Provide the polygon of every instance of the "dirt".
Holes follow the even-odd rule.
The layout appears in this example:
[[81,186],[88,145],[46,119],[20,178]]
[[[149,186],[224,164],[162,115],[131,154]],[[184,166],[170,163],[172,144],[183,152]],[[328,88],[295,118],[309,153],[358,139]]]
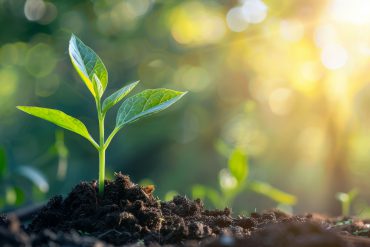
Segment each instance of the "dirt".
[[153,186],[143,187],[131,182],[128,176],[118,173],[114,181],[106,181],[104,197],[98,194],[96,181],[90,182],[82,182],[75,187],[65,199],[60,196],[53,197],[44,208],[37,213],[29,225],[24,226],[12,215],[0,216],[0,246],[93,246],[97,247],[112,246],[199,246],[216,247],[220,246],[283,247],[297,246],[310,247],[335,247],[370,246],[369,231],[369,226],[366,221],[349,218],[332,219],[314,214],[295,216],[289,215],[277,210],[272,210],[261,213],[253,213],[249,216],[233,216],[231,210],[227,208],[220,210],[207,210],[200,199],[192,200],[182,196],[176,196],[172,201],[162,202],[153,196]]

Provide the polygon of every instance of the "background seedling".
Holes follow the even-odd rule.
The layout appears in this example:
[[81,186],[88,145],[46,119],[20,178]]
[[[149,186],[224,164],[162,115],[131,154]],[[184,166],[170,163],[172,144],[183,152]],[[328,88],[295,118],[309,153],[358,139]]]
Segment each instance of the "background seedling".
[[108,84],[108,73],[105,66],[99,56],[90,48],[73,34],[69,43],[69,54],[74,67],[94,98],[97,112],[99,129],[99,142],[95,141],[84,124],[79,120],[61,111],[53,109],[29,106],[18,106],[17,108],[31,115],[41,118],[80,135],[87,139],[97,150],[99,154],[99,192],[104,193],[105,165],[105,152],[116,133],[124,127],[142,118],[164,110],[180,99],[186,92],[180,92],[164,88],[156,89],[147,89],[127,99],[121,104],[116,117],[116,125],[112,132],[105,139],[105,131],[104,122],[106,114],[112,107],[118,103],[134,89],[138,82],[135,82],[125,86],[103,100],[101,99]]
[[192,187],[192,196],[195,198],[207,199],[217,208],[229,206],[232,207],[236,197],[247,191],[251,191],[269,198],[281,205],[293,206],[297,200],[295,196],[282,191],[265,182],[249,179],[249,164],[247,154],[240,148],[233,148],[228,156],[228,168],[222,169],[219,173],[219,183],[220,191],[214,189],[210,187],[198,184]]
[[344,216],[349,216],[351,211],[351,206],[354,200],[357,196],[358,195],[358,191],[357,189],[353,189],[347,193],[341,192],[340,192],[336,194],[336,198],[341,202],[342,214]]
[[27,196],[27,189],[35,189],[36,187],[36,192],[43,194],[48,192],[49,186],[48,182],[40,171],[36,169],[29,166],[10,166],[7,158],[6,153],[4,148],[0,147],[0,210],[6,210],[10,207],[19,206],[26,202]]

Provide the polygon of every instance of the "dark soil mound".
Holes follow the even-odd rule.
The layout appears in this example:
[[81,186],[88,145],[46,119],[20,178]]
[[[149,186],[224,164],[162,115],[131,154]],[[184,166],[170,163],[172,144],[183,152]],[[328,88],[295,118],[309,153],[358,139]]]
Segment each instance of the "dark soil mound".
[[[131,182],[128,176],[118,173],[114,181],[106,181],[104,196],[98,196],[96,182],[83,182],[76,186],[65,200],[60,196],[52,198],[49,202],[36,216],[27,229],[23,229],[14,217],[0,217],[0,246],[45,246],[105,246],[114,245],[118,246],[135,244],[135,246],[150,245],[154,246],[167,244],[171,245],[192,246],[251,246],[272,247],[289,246],[338,247],[351,246],[348,241],[338,235],[333,221],[323,218],[314,217],[310,215],[304,216],[291,216],[281,212],[273,210],[260,214],[254,213],[249,217],[239,216],[233,218],[229,209],[207,211],[200,200],[193,201],[181,196],[177,196],[170,202],[161,202],[152,195],[152,187],[142,187]],[[331,227],[333,231],[326,230]],[[338,231],[347,230],[342,228]]]

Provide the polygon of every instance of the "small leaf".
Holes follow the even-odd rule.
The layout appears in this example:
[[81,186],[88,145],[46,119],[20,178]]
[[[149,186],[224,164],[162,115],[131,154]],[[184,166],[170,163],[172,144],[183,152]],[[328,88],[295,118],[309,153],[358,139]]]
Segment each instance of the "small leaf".
[[105,113],[112,107],[120,101],[133,90],[135,86],[140,82],[138,81],[134,82],[129,84],[130,85],[125,86],[114,93],[105,99],[103,103],[102,108],[103,113]]
[[196,199],[198,199],[198,198],[202,200],[205,200],[207,193],[207,189],[206,187],[202,185],[197,184],[193,186],[192,187],[192,197]]
[[14,205],[16,203],[17,195],[15,189],[12,187],[7,187],[5,191],[5,198],[6,204],[10,205]]
[[1,179],[1,178],[5,177],[7,170],[7,164],[5,150],[2,148],[0,148],[0,181]]
[[116,128],[122,128],[123,126],[136,121],[142,118],[153,114],[161,111],[167,108],[176,102],[187,93],[185,92],[180,92],[168,89],[148,89],[129,98],[124,101],[119,109],[117,116],[116,123]]
[[44,193],[48,192],[49,188],[49,185],[46,179],[41,173],[41,172],[34,168],[27,166],[20,166],[16,171],[17,173],[30,180],[40,191]]
[[229,158],[228,164],[231,175],[233,175],[237,180],[240,186],[246,179],[248,176],[249,171],[249,167],[247,157],[244,151],[238,148],[237,148],[232,151],[232,152]]
[[14,190],[16,195],[16,199],[15,204],[17,206],[19,206],[24,203],[25,199],[25,195],[24,191],[20,187],[14,186]]
[[221,198],[220,194],[215,190],[211,188],[205,186],[203,185],[197,184],[192,187],[192,197],[194,198],[198,198],[204,201],[207,197],[208,198],[215,208],[220,208],[225,206],[224,203],[224,202]]
[[255,192],[259,194],[263,195],[279,203],[288,205],[292,205],[296,204],[297,200],[295,196],[288,193],[282,191],[274,187],[267,183],[258,181],[253,181],[250,185],[250,189]]
[[80,76],[85,83],[88,88],[93,95],[95,96],[100,94],[94,90],[93,79],[95,73],[100,82],[103,88],[103,93],[108,83],[108,74],[105,66],[100,58],[91,48],[87,46],[79,39],[74,35],[72,35],[69,44],[69,54],[73,65]]
[[180,194],[176,191],[172,190],[171,190],[167,192],[166,193],[164,197],[164,200],[167,201],[172,201],[175,196]]
[[238,190],[241,186],[236,178],[230,173],[229,169],[221,169],[219,172],[219,183],[222,191],[223,191],[227,194],[229,194],[235,192],[235,190]]
[[347,202],[349,199],[349,197],[347,193],[340,192],[336,194],[336,199],[337,199],[341,202]]
[[84,137],[90,141],[92,141],[93,140],[88,131],[85,125],[79,120],[75,118],[68,115],[61,111],[53,109],[37,107],[27,106],[17,106],[18,109],[25,112],[29,114],[43,119],[53,123],[61,127],[76,133]]
[[99,96],[99,100],[101,98],[104,92],[103,86],[100,80],[95,73],[93,76],[92,84],[93,83],[94,90],[97,94]]

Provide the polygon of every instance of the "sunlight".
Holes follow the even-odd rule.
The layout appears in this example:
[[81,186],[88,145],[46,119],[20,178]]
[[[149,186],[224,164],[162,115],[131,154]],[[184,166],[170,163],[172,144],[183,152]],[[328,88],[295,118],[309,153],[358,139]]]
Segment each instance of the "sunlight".
[[266,18],[268,9],[264,2],[260,0],[244,0],[243,7],[242,5],[243,13],[244,17],[248,23],[259,23],[263,21]]
[[352,24],[358,25],[369,24],[370,22],[370,1],[366,0],[333,0],[329,6],[330,16],[335,20],[341,22],[346,22]]
[[284,39],[288,41],[294,42],[298,41],[303,37],[304,33],[304,28],[303,24],[299,21],[295,20],[284,20],[280,22],[280,33],[283,38]]
[[269,97],[269,102],[270,108],[273,113],[277,115],[286,115],[290,113],[293,103],[292,95],[292,91],[290,89],[284,88],[278,88],[271,92],[270,96]]
[[171,33],[173,37],[178,43],[188,45],[200,45],[219,42],[224,36],[226,31],[226,26],[224,21],[221,15],[217,11],[202,4],[194,1],[190,1],[185,3],[174,9],[170,16]]
[[329,45],[323,48],[321,55],[321,59],[324,66],[327,68],[332,70],[339,69],[345,66],[347,62],[348,58],[348,54],[345,48],[339,45],[333,44],[334,45]]

